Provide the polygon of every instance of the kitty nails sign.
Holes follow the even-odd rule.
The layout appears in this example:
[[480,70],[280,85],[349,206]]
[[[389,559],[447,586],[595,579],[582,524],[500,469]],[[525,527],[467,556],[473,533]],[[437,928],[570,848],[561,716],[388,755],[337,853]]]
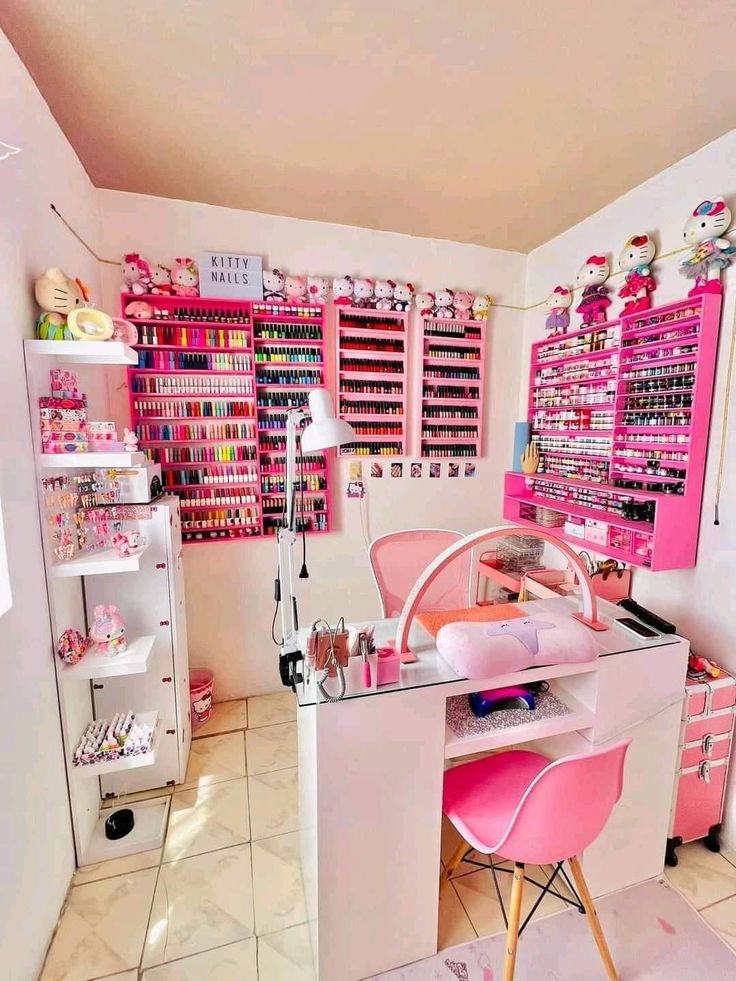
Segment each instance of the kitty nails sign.
[[199,290],[202,297],[225,299],[244,299],[263,300],[262,271],[262,257],[220,252],[204,252],[199,254],[197,262],[199,273]]

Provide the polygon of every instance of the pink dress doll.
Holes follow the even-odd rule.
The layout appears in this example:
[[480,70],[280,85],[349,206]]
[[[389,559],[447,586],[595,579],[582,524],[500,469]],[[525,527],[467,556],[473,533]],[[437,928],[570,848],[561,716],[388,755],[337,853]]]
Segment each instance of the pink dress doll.
[[649,309],[651,305],[650,293],[656,289],[656,282],[650,272],[650,265],[656,253],[656,248],[649,235],[642,234],[631,237],[626,243],[619,258],[619,268],[626,273],[624,286],[618,291],[618,296],[627,300],[622,311],[623,314],[631,314]]
[[610,270],[608,260],[603,256],[591,255],[580,269],[576,277],[576,286],[583,288],[582,298],[575,311],[582,314],[583,326],[606,322],[607,317],[606,311],[611,302],[605,282],[609,278]]
[[680,272],[687,278],[696,280],[688,295],[693,296],[703,293],[722,294],[721,271],[729,265],[736,249],[727,239],[722,237],[730,226],[732,215],[723,198],[717,198],[712,201],[707,200],[700,203],[686,223],[683,234],[686,242],[694,247],[680,264]]
[[197,268],[193,259],[188,258],[176,258],[171,270],[171,280],[173,293],[182,297],[199,297],[199,291],[198,285],[199,281]]
[[557,285],[545,302],[545,307],[548,313],[545,323],[545,328],[551,336],[566,333],[570,320],[569,308],[572,302],[572,294],[570,289],[564,286]]

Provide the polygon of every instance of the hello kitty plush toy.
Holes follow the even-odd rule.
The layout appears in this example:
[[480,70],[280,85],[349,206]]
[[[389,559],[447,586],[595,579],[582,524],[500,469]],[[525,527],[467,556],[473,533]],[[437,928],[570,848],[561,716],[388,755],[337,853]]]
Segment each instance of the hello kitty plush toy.
[[722,294],[721,271],[731,263],[736,247],[723,236],[729,228],[732,218],[731,212],[723,198],[717,198],[712,201],[707,200],[700,203],[686,223],[683,234],[687,244],[695,247],[682,261],[679,268],[682,275],[689,279],[694,279],[695,283],[688,295],[693,296],[703,293]]
[[485,320],[492,304],[492,298],[488,295],[481,294],[476,296],[473,302],[472,309],[473,320]]
[[628,298],[621,313],[630,314],[649,309],[651,305],[650,293],[656,289],[656,283],[650,272],[650,265],[656,253],[656,246],[647,234],[638,234],[628,239],[619,257],[619,268],[626,273],[624,286],[618,292],[619,297]]
[[301,276],[286,276],[285,280],[284,291],[286,296],[287,302],[294,304],[302,304],[306,302],[307,298],[307,282],[305,277]]
[[286,277],[277,269],[271,270],[264,270],[262,275],[264,299],[268,301],[284,301],[286,297],[285,294],[285,287]]
[[473,304],[475,298],[474,294],[465,290],[463,291],[456,291],[454,294],[454,313],[456,319],[465,320],[471,319],[472,315],[471,313]]
[[549,332],[549,336],[566,333],[570,321],[569,308],[572,302],[572,291],[565,286],[557,285],[544,303],[547,311],[547,317],[545,323],[545,329]]
[[307,285],[308,299],[310,303],[325,304],[329,287],[327,279],[321,276],[310,276],[307,280]]
[[431,292],[421,292],[416,294],[415,299],[415,304],[417,308],[422,316],[429,316],[432,314],[435,304],[435,295]]
[[193,259],[189,258],[176,258],[171,271],[172,290],[176,295],[184,297],[199,297],[199,292],[198,285],[199,281],[197,268]]
[[394,289],[396,284],[391,281],[376,280],[374,288],[375,308],[378,310],[391,310],[393,306]]
[[137,452],[139,447],[139,441],[135,432],[124,426],[123,439],[124,447],[125,451],[130,453]]
[[172,291],[171,276],[170,270],[166,267],[160,264],[155,264],[150,267],[151,288],[150,293],[160,295],[170,295]]
[[448,289],[438,290],[434,295],[435,303],[433,313],[434,317],[445,319],[452,319],[454,315],[453,301],[454,297],[453,291]]
[[344,306],[349,306],[353,304],[354,284],[353,279],[349,276],[338,277],[333,279],[332,287],[334,304]]
[[150,292],[151,284],[151,270],[148,262],[136,252],[124,255],[121,266],[123,281],[123,292],[127,292],[140,295]]
[[117,655],[123,653],[127,647],[127,641],[125,637],[125,623],[117,607],[113,605],[97,605],[93,612],[93,622],[89,632],[90,639],[96,646],[96,653],[110,655]]
[[356,279],[354,283],[353,297],[354,295],[353,305],[362,308],[375,308],[374,291],[374,282],[369,279]]
[[393,302],[392,306],[395,311],[404,312],[411,310],[412,299],[414,295],[414,288],[411,283],[405,284],[395,282],[393,292]]
[[583,288],[582,298],[575,311],[582,314],[582,322],[584,326],[606,322],[607,318],[606,312],[611,303],[607,287],[604,285],[610,274],[610,267],[606,257],[597,255],[591,255],[579,270],[576,276],[576,286]]

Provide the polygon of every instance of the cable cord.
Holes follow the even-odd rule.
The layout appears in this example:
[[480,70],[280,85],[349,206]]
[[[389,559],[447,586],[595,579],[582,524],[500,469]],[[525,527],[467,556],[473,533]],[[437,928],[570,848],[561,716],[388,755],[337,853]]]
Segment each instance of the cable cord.
[[[325,627],[330,640],[328,656],[323,669],[315,674],[317,687],[324,700],[329,703],[335,703],[341,700],[346,692],[346,682],[343,667],[337,659],[335,651],[335,638],[341,623],[343,631],[345,629],[344,618],[340,618],[334,630],[325,619],[320,619],[314,622],[312,630],[321,624]],[[335,665],[338,679],[338,692],[334,694],[327,691],[324,684],[328,678],[330,668]]]

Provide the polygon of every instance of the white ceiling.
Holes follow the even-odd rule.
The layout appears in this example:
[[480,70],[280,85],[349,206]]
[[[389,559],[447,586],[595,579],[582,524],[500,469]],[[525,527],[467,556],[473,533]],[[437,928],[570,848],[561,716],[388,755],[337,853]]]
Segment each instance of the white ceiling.
[[[1,0],[0,23],[25,62],[96,186],[528,251],[682,157],[736,126],[733,0],[630,0],[593,4],[569,0],[371,2],[187,0]],[[720,187],[693,191],[717,195]]]

